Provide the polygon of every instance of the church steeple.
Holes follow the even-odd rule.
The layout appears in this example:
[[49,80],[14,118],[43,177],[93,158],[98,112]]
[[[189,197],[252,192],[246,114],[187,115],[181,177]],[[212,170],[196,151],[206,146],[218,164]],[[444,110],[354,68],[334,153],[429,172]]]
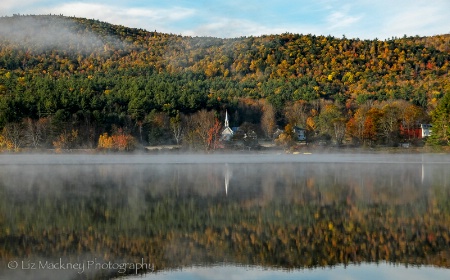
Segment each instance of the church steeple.
[[226,128],[229,127],[229,123],[227,111],[226,109],[225,123],[225,126]]

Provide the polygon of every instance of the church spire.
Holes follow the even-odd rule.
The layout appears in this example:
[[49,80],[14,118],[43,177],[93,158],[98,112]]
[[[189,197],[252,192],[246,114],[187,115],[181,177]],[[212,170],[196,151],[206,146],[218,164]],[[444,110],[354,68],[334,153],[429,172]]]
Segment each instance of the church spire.
[[227,111],[226,109],[225,123],[225,127],[229,127],[229,124]]

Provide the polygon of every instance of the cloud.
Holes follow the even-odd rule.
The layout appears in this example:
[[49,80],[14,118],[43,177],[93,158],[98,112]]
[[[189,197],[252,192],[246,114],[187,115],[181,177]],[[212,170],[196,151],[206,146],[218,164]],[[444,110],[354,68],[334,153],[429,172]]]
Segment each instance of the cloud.
[[357,5],[353,4],[344,4],[336,1],[322,0],[323,7],[323,19],[321,23],[321,35],[328,35],[339,36],[345,34],[346,36],[353,35],[352,33],[357,33],[356,30],[361,31],[360,29],[362,24],[361,22],[365,17],[365,10]]
[[401,36],[406,35],[410,36],[419,35],[434,35],[448,33],[450,32],[450,22],[448,14],[450,7],[447,3],[448,9],[442,9],[443,5],[437,6],[427,5],[423,3],[418,3],[416,4],[412,3],[404,7],[404,9],[392,14],[383,21],[383,33],[389,33],[393,36]]
[[135,16],[147,18],[151,20],[157,20],[176,21],[185,19],[194,15],[195,11],[191,9],[185,8],[181,8],[177,7],[172,9],[129,9],[124,11],[124,14],[128,16]]
[[146,1],[96,0],[92,1],[76,0],[0,0],[0,10],[4,15],[21,14],[60,14],[95,19],[125,26],[193,36],[211,36],[224,38],[268,34],[277,34],[285,32],[308,34],[356,37],[368,39],[378,38],[385,39],[395,36],[412,35],[428,36],[450,32],[450,18],[447,14],[450,9],[450,1],[446,0],[380,0],[376,1],[368,0],[351,1],[347,0],[318,0],[313,2],[304,0],[295,1],[283,0],[276,2],[265,0],[250,0],[242,1],[236,0],[186,1],[174,0],[160,1],[152,0]]
[[2,14],[6,15],[10,13],[20,13],[21,9],[25,7],[29,6],[36,2],[38,2],[38,0],[23,0],[19,1],[15,0],[1,0],[0,5],[0,10]]
[[265,34],[269,34],[282,33],[288,31],[285,29],[274,27],[269,27],[263,26],[259,23],[244,19],[234,18],[221,18],[206,23],[198,26],[194,29],[183,32],[185,35],[196,36],[208,36],[229,38],[254,35],[255,36]]
[[97,19],[103,21],[115,24],[120,24],[129,27],[143,28],[151,30],[154,29],[165,32],[172,32],[175,30],[171,30],[171,25],[178,21],[181,21],[189,18],[195,15],[195,10],[190,8],[181,7],[163,8],[129,8],[125,7],[101,4],[78,2],[69,3],[50,8],[42,8],[40,12],[44,14],[52,13],[53,14],[62,14],[68,16],[73,16]]
[[208,36],[224,38],[233,38],[245,36],[255,36],[277,34],[287,33],[285,32],[308,34],[308,33],[315,34],[319,31],[314,26],[295,24],[290,25],[282,24],[265,25],[255,21],[238,18],[231,18],[224,17],[220,18],[213,19],[213,21],[208,19],[206,23],[197,26],[193,29],[182,32],[183,35],[196,36]]
[[380,0],[376,1],[366,0],[361,0],[356,2],[327,0],[319,0],[323,8],[324,15],[322,22],[316,25],[320,30],[320,34],[328,33],[334,36],[339,36],[343,34],[348,37],[367,39],[387,39],[393,37],[400,37],[404,35],[411,36],[417,35],[422,36],[430,36],[438,34],[450,33],[450,17],[446,16],[450,8],[450,2],[446,0],[418,0],[414,1],[404,0],[393,1],[389,0]]
[[352,26],[354,24],[358,22],[363,17],[361,16],[353,16],[349,15],[345,12],[339,11],[334,11],[328,16],[327,21],[329,25],[329,29],[334,29]]

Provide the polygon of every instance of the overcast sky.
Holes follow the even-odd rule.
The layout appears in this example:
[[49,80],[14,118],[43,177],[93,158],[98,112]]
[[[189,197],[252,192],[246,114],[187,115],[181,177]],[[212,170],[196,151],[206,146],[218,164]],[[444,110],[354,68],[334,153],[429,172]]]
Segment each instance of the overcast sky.
[[83,17],[131,27],[141,28],[151,31],[156,30],[160,32],[196,36],[209,36],[227,38],[253,35],[289,33],[324,35],[340,37],[367,39],[385,39],[393,37],[412,36],[427,36],[450,33],[450,0],[311,0],[195,0],[89,0],[0,0],[0,16],[10,16],[17,14],[62,14],[66,16]]

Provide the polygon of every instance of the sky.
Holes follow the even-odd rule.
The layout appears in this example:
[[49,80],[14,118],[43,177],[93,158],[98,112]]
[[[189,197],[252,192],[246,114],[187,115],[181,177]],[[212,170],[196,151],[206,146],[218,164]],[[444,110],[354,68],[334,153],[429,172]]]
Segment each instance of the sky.
[[148,0],[20,0],[0,0],[0,16],[11,16],[15,14],[52,14],[81,17],[145,30],[190,36],[207,36],[225,38],[232,38],[244,36],[255,36],[286,33],[308,34],[365,39],[388,39],[393,37],[414,36],[429,36],[450,33],[450,0],[306,0]]

